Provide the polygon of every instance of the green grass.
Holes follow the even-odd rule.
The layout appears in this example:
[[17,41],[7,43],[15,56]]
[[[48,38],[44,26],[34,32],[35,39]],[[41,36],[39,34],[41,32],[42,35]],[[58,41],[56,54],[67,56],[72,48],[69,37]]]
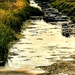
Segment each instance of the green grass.
[[51,6],[52,5],[56,8],[61,12],[69,16],[70,16],[71,19],[74,23],[75,21],[75,2],[70,2],[66,0],[56,0],[53,2],[51,2]]
[[9,53],[8,48],[8,44],[9,42],[14,40],[15,39],[14,32],[15,31],[11,31],[13,30],[8,26],[7,26],[4,24],[0,23],[0,61],[6,62],[8,55],[8,51]]

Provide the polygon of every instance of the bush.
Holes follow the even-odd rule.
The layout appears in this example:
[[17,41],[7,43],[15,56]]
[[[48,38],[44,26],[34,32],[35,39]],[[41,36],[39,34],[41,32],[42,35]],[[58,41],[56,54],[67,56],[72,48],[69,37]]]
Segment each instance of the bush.
[[2,19],[2,23],[3,23],[9,26],[16,31],[19,31],[21,27],[22,23],[20,18],[18,17],[13,16],[12,14],[9,14]]
[[28,6],[29,7],[25,8],[25,11],[28,11],[30,14],[30,16],[39,16],[43,15],[43,12],[39,10],[39,9],[34,7]]
[[8,56],[8,43],[14,39],[15,39],[14,33],[11,28],[1,23],[0,24],[0,66],[5,64],[6,61]]
[[7,4],[2,2],[0,2],[0,9],[8,10],[7,9],[9,8]]
[[21,8],[23,9],[16,11],[18,12],[13,12],[13,14],[17,17],[19,17],[23,20],[21,21],[24,21],[30,18],[30,16],[39,16],[43,15],[43,11],[42,13],[38,8],[30,7],[32,6],[28,6],[24,8]]
[[30,15],[30,9],[29,11],[28,7],[29,6],[25,7],[14,12],[12,12],[15,17],[19,17],[22,21],[24,21],[28,19]]

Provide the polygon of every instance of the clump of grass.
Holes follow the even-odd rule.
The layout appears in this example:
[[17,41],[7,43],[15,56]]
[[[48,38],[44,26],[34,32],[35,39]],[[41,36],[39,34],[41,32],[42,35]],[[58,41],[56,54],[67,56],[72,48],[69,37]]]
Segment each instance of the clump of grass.
[[65,0],[59,1],[61,0],[56,0],[50,4],[52,5],[56,8],[61,12],[71,17],[71,19],[75,24],[75,2],[69,2]]

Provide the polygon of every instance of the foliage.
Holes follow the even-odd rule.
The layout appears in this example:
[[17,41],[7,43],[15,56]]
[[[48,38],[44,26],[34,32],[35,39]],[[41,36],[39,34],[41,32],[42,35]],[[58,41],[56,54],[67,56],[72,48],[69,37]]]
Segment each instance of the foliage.
[[0,9],[4,9],[7,10],[8,9],[8,5],[5,3],[0,2]]
[[[8,0],[1,2],[0,3],[0,15],[1,13],[0,20],[0,66],[5,64],[7,60],[9,50],[7,49],[9,49],[8,45],[9,43],[17,38],[18,40],[17,36],[18,37],[16,34],[20,32],[22,24],[22,22],[30,18],[31,15],[38,15],[36,16],[44,14],[38,9],[30,6],[29,6],[28,2],[30,1],[28,0],[11,0],[13,1],[10,0],[6,1]],[[6,4],[5,6],[3,5]]]
[[23,8],[20,10],[13,12],[13,15],[17,16],[15,17],[19,17],[23,20],[21,21],[24,21],[30,18],[30,16],[36,16],[34,15],[38,16],[43,15],[43,11],[42,13],[38,8],[36,8],[29,6],[25,6],[27,7]]
[[8,43],[14,39],[15,39],[14,33],[11,28],[1,23],[0,24],[0,61],[6,62],[5,61],[7,60],[8,52]]
[[12,14],[8,14],[2,21],[3,23],[11,27],[13,30],[18,31],[20,30],[22,24],[20,18],[18,17],[13,16]]
[[29,4],[29,0],[25,0],[28,2]]
[[[29,18],[30,14],[29,11],[30,10],[26,8],[29,6],[25,7],[16,11],[12,12],[15,17],[19,17],[22,21],[24,21]],[[26,9],[27,9],[27,10],[26,11]]]
[[33,16],[39,16],[43,15],[43,11],[42,13],[38,8],[33,8],[35,7],[27,6],[29,7],[25,8],[25,11],[29,11],[30,15]]
[[62,11],[61,12],[66,14],[66,15],[70,16],[72,21],[75,22],[75,2],[69,2],[65,0],[60,0],[62,1],[58,0],[56,0],[50,4],[52,5],[56,8],[60,10],[58,11]]

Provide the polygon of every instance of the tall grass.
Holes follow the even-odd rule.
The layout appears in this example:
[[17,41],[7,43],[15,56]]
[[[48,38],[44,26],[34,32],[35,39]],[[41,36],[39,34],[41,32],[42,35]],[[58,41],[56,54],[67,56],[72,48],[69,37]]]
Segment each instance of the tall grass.
[[60,11],[65,14],[71,17],[71,19],[75,24],[75,2],[69,2],[65,0],[60,0],[62,1],[58,0],[53,1],[55,2],[51,2],[51,6],[52,5]]

